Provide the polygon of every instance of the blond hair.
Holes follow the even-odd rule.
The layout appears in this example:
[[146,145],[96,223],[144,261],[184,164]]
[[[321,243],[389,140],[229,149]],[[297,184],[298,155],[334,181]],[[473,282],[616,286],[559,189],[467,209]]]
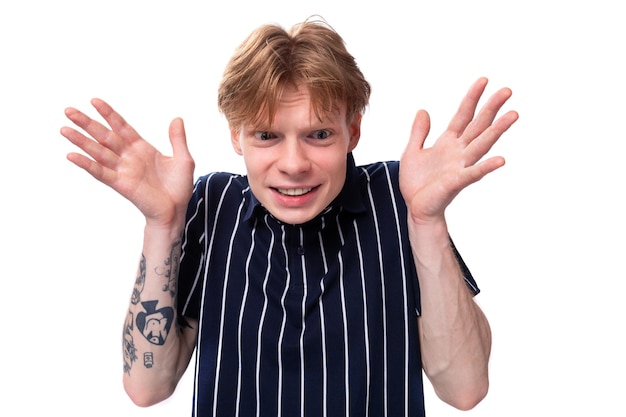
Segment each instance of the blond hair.
[[263,25],[251,33],[237,49],[227,65],[218,92],[218,108],[225,116],[232,129],[239,130],[243,124],[268,121],[271,126],[282,93],[287,86],[306,86],[311,97],[312,109],[319,118],[327,113],[338,111],[341,104],[346,104],[346,116],[349,122],[357,114],[363,113],[368,104],[371,91],[370,85],[365,79],[353,57],[347,50],[343,39],[326,22],[317,20],[308,20],[287,30],[276,24]]

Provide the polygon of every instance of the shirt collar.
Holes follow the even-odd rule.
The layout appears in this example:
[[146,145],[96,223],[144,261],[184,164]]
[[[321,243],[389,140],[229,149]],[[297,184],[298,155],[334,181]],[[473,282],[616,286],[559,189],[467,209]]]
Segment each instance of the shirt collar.
[[[365,212],[367,208],[365,202],[365,188],[366,182],[359,181],[360,169],[356,166],[352,152],[347,154],[347,166],[346,179],[343,188],[339,194],[331,204],[330,207],[340,207],[344,210],[356,214]],[[246,199],[243,219],[246,221],[250,220],[258,210],[262,210],[262,206],[260,202],[252,192],[248,186],[243,192],[243,197]],[[329,211],[326,208],[324,212]]]
[[348,153],[347,160],[347,168],[346,179],[342,190],[331,205],[334,206],[339,206],[345,210],[356,214],[365,212],[367,208],[365,203],[366,181],[360,181],[360,176],[363,175],[360,168],[356,167],[354,157],[352,153]]

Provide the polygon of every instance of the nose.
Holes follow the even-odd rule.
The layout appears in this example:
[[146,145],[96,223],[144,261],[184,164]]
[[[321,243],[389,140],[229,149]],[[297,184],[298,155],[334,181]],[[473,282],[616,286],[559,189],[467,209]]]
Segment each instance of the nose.
[[307,150],[306,144],[298,138],[285,138],[279,150],[277,166],[280,171],[286,175],[295,176],[300,175],[309,171],[311,167],[311,162]]

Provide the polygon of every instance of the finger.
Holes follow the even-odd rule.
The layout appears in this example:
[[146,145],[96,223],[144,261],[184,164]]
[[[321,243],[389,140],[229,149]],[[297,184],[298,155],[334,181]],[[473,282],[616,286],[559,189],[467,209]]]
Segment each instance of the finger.
[[461,135],[473,118],[479,101],[485,89],[488,82],[488,78],[481,77],[472,85],[463,99],[456,113],[448,125],[448,131],[454,132],[457,137]]
[[480,135],[486,129],[492,124],[502,107],[512,95],[512,91],[508,88],[503,88],[492,95],[476,116],[466,128],[461,137],[465,144],[470,142]]
[[180,118],[176,118],[170,123],[169,130],[169,134],[170,142],[172,146],[173,154],[175,158],[191,158],[190,152],[189,152],[186,139],[186,135],[183,120]]
[[463,173],[462,179],[464,188],[482,179],[488,174],[505,165],[505,159],[500,156],[494,156],[479,163],[471,166],[466,169]]
[[65,113],[66,117],[83,130],[98,142],[110,149],[117,154],[121,154],[122,143],[115,133],[101,123],[94,120],[82,112],[74,108],[69,107],[65,109]]
[[493,123],[490,127],[485,130],[473,141],[466,147],[467,165],[473,165],[486,155],[493,146],[506,131],[518,120],[519,116],[517,112],[513,111],[509,111]]
[[95,98],[90,101],[100,115],[104,118],[113,131],[126,141],[133,141],[139,139],[140,137],[133,127],[117,112],[107,103],[103,99]]
[[97,162],[81,154],[72,152],[67,154],[67,159],[90,174],[92,176],[99,181],[109,186],[113,183],[115,172],[103,166]]
[[106,147],[82,134],[74,129],[69,127],[62,127],[60,133],[72,143],[83,151],[100,164],[101,164],[107,167],[115,167],[119,159],[118,155]]
[[410,136],[409,141],[406,148],[405,153],[411,153],[423,149],[425,141],[429,133],[430,127],[430,118],[428,113],[424,110],[419,110],[416,115],[413,122]]

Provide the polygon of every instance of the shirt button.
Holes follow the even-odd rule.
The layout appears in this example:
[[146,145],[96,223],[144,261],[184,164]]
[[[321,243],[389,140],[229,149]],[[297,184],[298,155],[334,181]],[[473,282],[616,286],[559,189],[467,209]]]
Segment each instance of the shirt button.
[[301,245],[297,247],[297,251],[298,255],[303,255],[305,254],[305,250],[303,246]]

